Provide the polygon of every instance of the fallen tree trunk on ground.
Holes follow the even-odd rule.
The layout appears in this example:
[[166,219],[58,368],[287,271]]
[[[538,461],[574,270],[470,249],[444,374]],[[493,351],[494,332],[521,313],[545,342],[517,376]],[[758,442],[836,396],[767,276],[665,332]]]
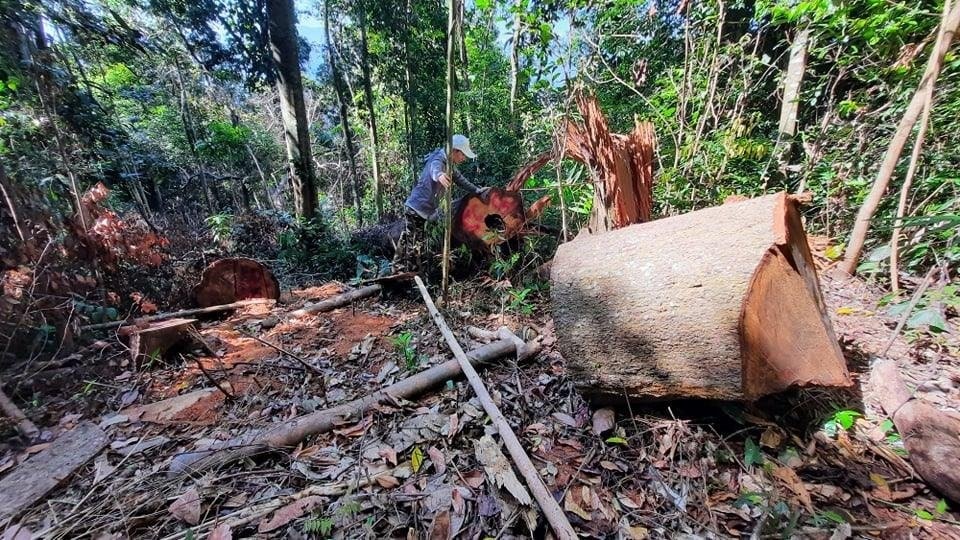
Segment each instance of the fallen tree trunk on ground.
[[751,400],[795,386],[847,386],[851,382],[825,307],[795,198],[782,193],[686,214],[596,235],[585,235],[561,246],[553,262],[551,296],[559,346],[566,359],[570,375],[585,393],[621,399],[625,396],[644,399],[694,398]]
[[[379,404],[393,404],[397,398],[410,399],[446,382],[461,376],[462,372],[458,361],[454,359],[425,370],[367,396],[331,408],[301,416],[274,426],[252,432],[221,443],[207,450],[184,453],[175,457],[170,467],[171,474],[192,473],[223,465],[237,460],[278,449],[292,446],[310,436],[327,432],[352,419],[357,420],[367,411]],[[497,358],[517,353],[517,345],[514,339],[501,339],[495,342],[470,351],[468,355],[471,362],[481,365]],[[523,349],[528,358],[539,351],[534,345]]]
[[215,261],[204,270],[200,281],[194,288],[192,292],[196,304],[200,307],[226,304],[242,300],[255,298],[278,299],[280,294],[279,284],[270,270],[262,264],[249,258],[228,258]]
[[902,439],[912,466],[925,481],[947,497],[960,503],[960,416],[936,408],[922,400],[914,398],[901,379],[895,363],[889,360],[881,360],[874,364],[871,375],[872,393],[877,396],[881,406],[894,423]]
[[259,299],[254,299],[244,300],[228,304],[205,307],[158,314],[139,318],[131,320],[121,320],[82,326],[78,329],[82,331],[101,330],[119,327],[129,323],[135,324],[139,326],[146,325],[153,322],[167,320],[182,317],[188,317],[234,310],[247,306],[263,304],[272,304],[276,301],[272,299]]
[[358,300],[376,295],[396,284],[406,282],[413,278],[414,273],[406,272],[374,279],[373,283],[326,299],[306,306],[290,313],[291,317],[299,317],[333,310],[347,305]]

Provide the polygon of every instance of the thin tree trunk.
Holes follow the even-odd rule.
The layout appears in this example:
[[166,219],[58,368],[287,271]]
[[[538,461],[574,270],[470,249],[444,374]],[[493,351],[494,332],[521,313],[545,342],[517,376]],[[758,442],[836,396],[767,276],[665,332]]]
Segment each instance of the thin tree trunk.
[[191,154],[198,169],[198,173],[204,198],[208,211],[212,213],[216,211],[211,195],[208,179],[201,161],[197,147],[197,138],[192,115],[186,92],[180,61],[176,59],[175,63],[178,86],[179,86],[179,100],[181,121]]
[[406,31],[404,45],[405,67],[405,85],[407,132],[408,156],[411,178],[414,183],[417,179],[416,128],[416,97],[414,91],[412,60],[410,52],[410,46],[412,19],[412,0],[407,0],[405,16]]
[[350,174],[353,181],[354,195],[354,203],[358,227],[362,226],[362,206],[361,183],[357,172],[355,152],[349,121],[347,103],[342,76],[338,68],[331,35],[329,22],[330,14],[329,0],[324,4],[324,24],[328,58],[339,105],[339,117],[345,143]]
[[523,0],[517,0],[515,4],[514,27],[511,43],[510,60],[510,108],[511,114],[515,114],[515,105],[517,92],[519,71],[519,40],[521,35],[522,25],[521,9],[523,5]]
[[277,88],[280,98],[281,112],[284,128],[286,146],[292,183],[294,188],[294,203],[296,215],[307,219],[313,218],[316,212],[317,194],[315,184],[308,123],[299,62],[299,49],[293,0],[267,0],[270,42],[277,76]]
[[924,104],[919,130],[915,141],[906,175],[900,193],[896,217],[891,237],[890,269],[891,287],[892,292],[899,292],[899,241],[902,225],[902,221],[906,211],[906,207],[923,144],[924,139],[929,123],[930,111],[932,107],[932,100],[928,100]]
[[779,128],[780,133],[791,137],[795,135],[796,131],[800,90],[806,64],[807,45],[810,31],[806,28],[798,31],[791,46],[789,61],[783,84],[783,99],[780,113]]
[[[453,112],[455,93],[455,71],[454,67],[455,55],[455,34],[457,26],[457,17],[459,13],[458,0],[448,0],[447,70],[446,91],[446,131],[445,136],[446,168],[445,172],[448,179],[453,179],[453,149],[452,144],[454,116]],[[448,291],[450,260],[450,254],[452,239],[452,201],[451,194],[453,187],[452,185],[444,190],[444,204],[445,226],[442,259],[442,296],[445,304],[448,300]]]
[[376,120],[375,105],[373,97],[366,29],[366,15],[362,5],[359,10],[360,33],[361,39],[361,62],[365,99],[368,110],[368,125],[371,144],[371,155],[374,184],[374,196],[377,220],[381,219],[383,214],[382,182],[379,164],[379,146]]
[[0,162],[0,193],[3,197],[11,216],[13,224],[22,243],[26,241],[18,216],[17,208],[13,199],[12,190],[8,188],[7,176],[2,162]]
[[935,83],[945,55],[948,51],[960,23],[960,1],[945,11],[926,69],[920,83],[899,124],[885,155],[872,188],[858,213],[845,256],[839,268],[852,275],[855,271],[864,246],[872,217],[879,206],[904,148],[915,124],[922,111],[925,102],[932,99]]

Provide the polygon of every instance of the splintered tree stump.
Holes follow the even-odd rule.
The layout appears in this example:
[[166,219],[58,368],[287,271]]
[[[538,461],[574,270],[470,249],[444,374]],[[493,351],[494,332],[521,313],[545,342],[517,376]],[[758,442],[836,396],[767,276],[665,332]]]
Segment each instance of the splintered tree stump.
[[519,192],[495,188],[490,188],[484,196],[474,194],[460,199],[454,204],[453,219],[453,235],[456,240],[477,251],[491,253],[493,247],[520,233],[525,223],[524,207],[522,198]]
[[228,304],[242,300],[258,298],[278,299],[280,295],[279,284],[270,270],[262,264],[254,260],[246,258],[226,258],[214,262],[204,270],[200,283],[194,287],[193,294],[196,304],[200,307]]
[[553,262],[551,296],[560,349],[566,359],[570,375],[585,393],[615,398],[661,399],[688,398],[751,400],[800,385],[845,386],[852,384],[825,308],[795,198],[781,193],[633,226],[597,235],[584,235],[560,247]]

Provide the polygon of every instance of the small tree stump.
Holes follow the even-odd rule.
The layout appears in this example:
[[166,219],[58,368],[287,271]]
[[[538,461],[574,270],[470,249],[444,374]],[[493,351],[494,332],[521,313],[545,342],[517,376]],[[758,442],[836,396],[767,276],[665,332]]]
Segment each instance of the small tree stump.
[[189,335],[189,329],[196,323],[197,319],[178,318],[161,321],[144,323],[143,325],[132,325],[121,328],[118,332],[121,336],[127,336],[129,340],[129,347],[132,359],[135,363],[145,357],[157,356],[161,355],[184,339]]
[[847,386],[852,384],[823,302],[813,261],[808,247],[796,200],[782,193],[633,226],[597,235],[584,235],[560,247],[553,262],[551,296],[559,346],[566,359],[571,377],[585,393],[646,399],[696,398],[751,400],[795,386]]
[[200,307],[228,304],[242,300],[257,298],[278,299],[280,295],[279,284],[270,270],[262,264],[249,258],[227,258],[216,261],[208,266],[203,272],[200,283],[194,287],[193,294],[196,304]]

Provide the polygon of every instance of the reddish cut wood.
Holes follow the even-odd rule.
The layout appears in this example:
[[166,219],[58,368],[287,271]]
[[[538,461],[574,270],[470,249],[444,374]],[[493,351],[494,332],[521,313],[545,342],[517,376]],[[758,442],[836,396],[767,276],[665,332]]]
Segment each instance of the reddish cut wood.
[[814,265],[806,241],[796,199],[781,193],[633,226],[596,235],[584,235],[560,247],[551,267],[553,313],[561,349],[572,377],[585,393],[644,399],[697,398],[751,400],[798,385],[848,386],[851,380],[825,309]]
[[522,197],[519,192],[509,191],[499,188],[491,188],[483,197],[473,194],[458,200],[454,206],[453,224],[453,233],[456,240],[475,250],[490,253],[493,247],[520,233],[526,221]]
[[226,258],[214,262],[205,269],[200,282],[192,291],[197,306],[204,307],[232,303],[237,301],[256,298],[278,299],[280,294],[279,284],[270,270],[262,264],[249,258]]

